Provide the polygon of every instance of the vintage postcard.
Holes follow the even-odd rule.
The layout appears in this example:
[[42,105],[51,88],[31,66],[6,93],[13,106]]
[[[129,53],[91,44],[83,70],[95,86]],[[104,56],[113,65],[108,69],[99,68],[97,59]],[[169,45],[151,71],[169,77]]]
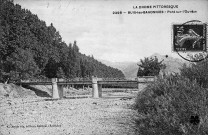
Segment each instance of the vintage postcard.
[[208,0],[202,0],[86,0],[0,0],[0,135],[135,135],[188,135],[192,134],[199,135],[208,135],[207,125],[208,109],[208,51],[207,47],[208,33]]

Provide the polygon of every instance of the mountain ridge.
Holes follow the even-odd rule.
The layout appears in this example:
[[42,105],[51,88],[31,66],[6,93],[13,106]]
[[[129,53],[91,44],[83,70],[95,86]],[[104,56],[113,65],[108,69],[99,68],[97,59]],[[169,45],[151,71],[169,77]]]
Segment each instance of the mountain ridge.
[[[137,77],[138,63],[139,65],[140,61],[136,62],[112,62],[104,60],[102,60],[98,59],[102,62],[107,65],[118,69],[122,71],[124,74],[127,80],[128,79],[133,79]],[[180,68],[183,64],[187,64],[189,63],[178,58],[175,58],[171,56],[162,55],[158,53],[155,53],[149,56],[150,57],[154,57],[156,56],[159,60],[159,61],[163,60],[163,63],[167,65],[166,66],[165,72],[168,73],[180,73]]]

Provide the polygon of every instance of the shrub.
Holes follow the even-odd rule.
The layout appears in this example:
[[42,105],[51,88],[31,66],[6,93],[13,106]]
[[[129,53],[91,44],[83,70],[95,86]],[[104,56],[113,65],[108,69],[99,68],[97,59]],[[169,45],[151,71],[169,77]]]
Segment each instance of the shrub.
[[208,60],[204,60],[206,61],[196,62],[198,63],[192,63],[192,64],[188,66],[184,64],[181,69],[180,68],[181,74],[182,76],[190,79],[191,80],[196,80],[198,84],[199,83],[202,87],[208,88],[208,69],[207,71],[208,65]]
[[150,84],[146,87],[146,90],[141,93],[138,93],[135,106],[140,116],[136,120],[136,126],[138,134],[141,135],[145,134],[146,135],[203,135],[208,134],[208,94],[207,90],[199,86],[195,81],[191,81],[178,75],[176,76],[170,75],[162,79],[158,78],[154,83]]

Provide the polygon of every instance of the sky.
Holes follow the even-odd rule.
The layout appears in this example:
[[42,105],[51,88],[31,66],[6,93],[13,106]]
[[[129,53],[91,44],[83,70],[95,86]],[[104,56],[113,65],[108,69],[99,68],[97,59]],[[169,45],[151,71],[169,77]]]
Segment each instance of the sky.
[[[20,4],[24,8],[29,9],[33,14],[37,14],[40,19],[45,21],[48,26],[53,22],[54,27],[58,30],[63,39],[67,44],[72,43],[76,40],[81,52],[87,55],[93,55],[95,59],[100,59],[115,62],[126,62],[128,61],[135,62],[142,58],[147,57],[155,53],[158,53],[164,55],[170,55],[174,57],[179,57],[176,53],[172,52],[172,24],[179,23],[184,23],[191,20],[199,20],[203,22],[208,22],[208,0],[200,0],[196,1],[188,0],[184,1],[180,0],[167,1],[163,0],[158,1],[148,0],[147,1],[143,0],[90,0],[14,0],[15,4]],[[188,11],[193,10],[198,12],[196,13],[180,13],[146,14],[129,14],[125,13],[121,14],[113,14],[113,11],[120,11],[124,12],[133,11],[144,11],[149,10],[153,11],[162,10],[167,12],[175,10],[179,11],[186,10]],[[140,9],[135,7],[143,6],[147,6],[149,5],[153,6],[158,5],[178,5],[178,8],[157,8],[145,9],[147,8]]]

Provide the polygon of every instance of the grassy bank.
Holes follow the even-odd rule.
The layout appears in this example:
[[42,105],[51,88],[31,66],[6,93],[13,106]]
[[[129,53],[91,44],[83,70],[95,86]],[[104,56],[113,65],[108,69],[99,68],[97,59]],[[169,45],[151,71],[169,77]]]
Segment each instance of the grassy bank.
[[207,122],[208,114],[208,93],[207,89],[200,87],[195,81],[191,81],[180,76],[169,76],[162,79],[160,78],[155,82],[147,86],[145,91],[137,95],[136,103],[135,107],[140,117],[137,118],[136,123],[137,133],[140,135],[156,135],[154,134],[161,135],[203,135],[208,134],[208,120]]

